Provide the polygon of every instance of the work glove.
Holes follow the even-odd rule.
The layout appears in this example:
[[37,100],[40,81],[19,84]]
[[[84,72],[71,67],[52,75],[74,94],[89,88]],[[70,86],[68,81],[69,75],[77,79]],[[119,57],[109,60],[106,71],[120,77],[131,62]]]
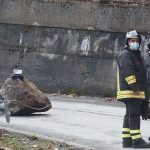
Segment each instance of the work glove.
[[148,101],[144,101],[143,103],[142,101],[141,110],[141,115],[143,120],[145,120],[150,119],[150,110]]

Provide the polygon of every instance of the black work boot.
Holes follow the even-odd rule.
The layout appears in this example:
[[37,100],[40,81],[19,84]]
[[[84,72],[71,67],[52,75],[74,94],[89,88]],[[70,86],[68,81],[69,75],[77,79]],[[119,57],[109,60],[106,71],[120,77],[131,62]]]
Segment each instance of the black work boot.
[[130,138],[125,138],[124,140],[123,138],[122,146],[123,148],[127,148],[132,147],[132,139]]
[[133,140],[132,145],[133,148],[150,148],[150,143],[146,142],[141,138]]

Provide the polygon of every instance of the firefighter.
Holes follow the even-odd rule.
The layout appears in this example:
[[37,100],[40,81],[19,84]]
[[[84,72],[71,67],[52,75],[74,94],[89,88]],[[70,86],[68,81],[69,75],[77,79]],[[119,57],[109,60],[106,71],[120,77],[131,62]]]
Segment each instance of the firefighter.
[[124,103],[126,107],[126,111],[123,122],[122,134],[123,144],[122,143],[123,148],[131,147],[136,148],[150,148],[150,143],[144,141],[141,134],[140,127],[140,116],[142,116],[142,119],[146,120],[147,119],[147,115],[146,111],[145,111],[148,105],[148,102],[144,99],[146,99],[145,91],[147,87],[147,79],[141,54],[140,49],[141,40],[141,36],[134,30],[135,31],[131,31],[126,34],[126,45],[121,52],[118,57],[117,78],[117,99],[120,101],[124,102]]

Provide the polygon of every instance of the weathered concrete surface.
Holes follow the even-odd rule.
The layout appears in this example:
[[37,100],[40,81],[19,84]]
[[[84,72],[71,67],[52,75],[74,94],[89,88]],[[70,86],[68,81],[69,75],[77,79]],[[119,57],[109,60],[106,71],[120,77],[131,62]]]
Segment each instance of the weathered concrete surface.
[[[90,95],[115,95],[116,89],[116,62],[115,58],[116,56],[124,45],[124,33],[115,33],[96,31],[78,30],[57,28],[41,27],[29,26],[4,24],[0,24],[0,66],[1,70],[0,77],[0,84],[2,85],[4,82],[10,75],[15,64],[18,63],[20,57],[20,67],[22,65],[23,73],[44,92],[76,93],[83,95],[87,94]],[[145,37],[143,34],[142,38],[144,41]],[[142,49],[144,45],[142,42]]]
[[[106,96],[115,95],[116,91],[116,62],[115,58],[116,56],[124,45],[124,32],[125,32],[131,29],[136,29],[141,32],[145,33],[150,31],[150,20],[148,19],[150,15],[150,9],[149,5],[119,5],[113,4],[92,2],[70,1],[70,2],[46,0],[0,0],[0,66],[1,70],[0,77],[0,84],[1,86],[12,71],[14,65],[19,61],[23,69],[25,75],[32,81],[42,90],[46,92],[75,93],[83,95],[104,95]],[[148,36],[148,32],[147,34],[143,34],[142,39],[145,40],[145,36]],[[142,42],[142,50],[144,46]],[[82,30],[84,29],[91,29],[89,30]]]
[[92,3],[94,2],[75,1],[61,0],[63,1],[45,0],[0,0],[0,22],[3,23],[17,24],[34,25],[46,26],[55,27],[74,28],[83,29],[97,29],[102,31],[119,32],[125,32],[132,29],[136,29],[141,32],[150,32],[150,18],[149,20],[150,12],[150,4],[144,5],[125,5],[119,4],[115,5],[111,4],[107,4],[104,0],[103,3],[98,2]]
[[116,64],[115,57],[120,50],[124,39],[124,35],[119,33],[109,33],[97,31],[76,30],[55,28],[27,26],[0,24],[0,63],[1,69],[0,80],[1,86],[11,72],[14,66],[18,61],[22,52],[20,64],[22,67],[24,74],[34,83],[41,89],[46,92],[75,93],[79,94],[100,95],[98,94],[109,95],[114,94],[116,89]]

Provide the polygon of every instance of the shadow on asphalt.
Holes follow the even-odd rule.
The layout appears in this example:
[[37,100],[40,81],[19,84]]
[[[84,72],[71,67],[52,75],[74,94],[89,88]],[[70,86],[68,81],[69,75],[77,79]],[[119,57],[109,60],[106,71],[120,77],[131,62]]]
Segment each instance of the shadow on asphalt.
[[37,114],[33,114],[23,115],[13,115],[10,117],[38,117],[45,116],[43,117],[52,116],[49,114],[42,114],[38,113],[40,114],[35,113]]

